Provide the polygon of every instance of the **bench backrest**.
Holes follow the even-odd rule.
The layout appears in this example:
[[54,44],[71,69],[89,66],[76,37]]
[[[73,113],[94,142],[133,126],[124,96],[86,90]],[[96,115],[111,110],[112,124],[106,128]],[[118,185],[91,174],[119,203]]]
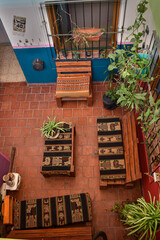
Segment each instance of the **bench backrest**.
[[62,77],[73,76],[90,76],[90,78],[92,74],[91,69],[91,61],[57,61],[56,64],[58,77]]
[[136,127],[134,110],[125,114],[122,118],[122,123],[123,135],[125,158],[127,172],[126,173],[126,183],[138,180],[142,178],[142,176],[140,168],[139,158],[137,142]]

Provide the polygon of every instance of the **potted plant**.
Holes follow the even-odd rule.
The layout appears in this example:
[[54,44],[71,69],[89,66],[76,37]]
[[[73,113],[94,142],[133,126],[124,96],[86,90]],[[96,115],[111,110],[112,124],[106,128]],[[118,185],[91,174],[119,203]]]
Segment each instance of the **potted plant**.
[[65,132],[66,128],[64,127],[63,127],[65,123],[66,122],[56,122],[56,118],[55,116],[53,120],[50,119],[50,117],[48,117],[48,121],[46,123],[44,120],[43,125],[40,129],[40,132],[41,130],[43,136],[45,136],[45,137],[50,139],[54,139],[58,137],[60,133],[60,131]]
[[76,50],[75,49],[72,53],[72,55],[73,59],[77,60],[80,59],[80,51]]
[[[139,45],[142,43],[142,39],[141,39],[145,32],[146,21],[143,15],[146,12],[147,8],[148,1],[144,0],[141,0],[137,7],[137,15],[133,25],[129,26],[127,30],[131,32],[126,39],[133,42],[133,46],[129,48],[124,45],[124,49],[116,49],[113,47],[114,52],[109,54],[110,63],[108,67],[108,71],[112,74],[116,71],[119,73],[119,79],[115,82],[117,82],[116,86],[118,86],[117,92],[118,98],[118,102],[122,107],[125,106],[132,109],[136,106],[139,107],[144,99],[144,94],[138,93],[143,89],[139,89],[139,82],[141,79],[145,82],[149,82],[153,80],[148,77],[149,69],[149,59],[145,53],[144,55],[142,49],[139,53],[140,49]],[[136,95],[132,98],[130,98],[129,93],[133,93]]]
[[103,33],[104,29],[98,28],[75,28],[74,30],[73,28],[72,34],[75,41],[77,42],[84,41],[82,42],[91,41],[99,41],[100,38]]
[[[81,48],[82,50],[85,46],[88,47],[89,47],[89,41],[99,41],[100,37],[103,33],[104,29],[96,28],[79,28],[76,24],[72,22],[72,23],[77,27],[73,29],[71,33],[71,37],[66,40],[65,42],[73,42],[75,49],[73,49],[72,53],[73,59],[79,60],[78,59],[80,58]],[[91,53],[88,51],[86,51],[86,57],[91,56]]]
[[112,110],[118,107],[117,100],[118,100],[117,91],[116,87],[113,87],[109,84],[108,88],[104,95],[103,96],[103,104],[104,108],[106,108],[108,110]]
[[136,239],[140,240],[144,239],[149,240],[154,240],[156,235],[156,232],[159,230],[160,226],[160,203],[157,201],[155,201],[155,196],[152,201],[152,198],[150,192],[149,193],[150,202],[149,203],[145,201],[144,197],[138,198],[136,202],[132,202],[127,200],[121,203],[116,203],[111,211],[118,213],[118,215],[123,224],[127,225],[127,226],[126,230],[130,230],[129,231],[128,235],[132,235],[136,237]]
[[[130,40],[134,44],[129,48],[125,47],[125,44],[123,49],[117,49],[113,48],[114,52],[109,54],[108,56],[110,59],[110,63],[108,67],[108,71],[110,74],[110,83],[116,82],[114,91],[117,97],[117,104],[122,107],[126,107],[132,111],[134,109],[138,112],[139,110],[140,114],[139,119],[144,120],[148,120],[152,123],[156,122],[160,117],[160,110],[158,106],[154,104],[150,96],[148,100],[148,95],[146,91],[141,87],[140,82],[147,83],[151,82],[154,79],[149,77],[149,73],[150,69],[149,70],[150,58],[148,52],[140,50],[139,44],[143,43],[141,39],[145,32],[145,27],[146,21],[143,15],[146,12],[147,8],[148,1],[144,0],[141,0],[137,7],[137,16],[132,26],[128,27],[128,30],[132,32],[129,35],[126,39],[132,38]],[[117,72],[119,76],[117,79],[113,78],[113,72]],[[152,111],[146,113],[144,109],[149,109]],[[150,118],[144,116],[149,114]],[[141,27],[143,30],[140,31]]]

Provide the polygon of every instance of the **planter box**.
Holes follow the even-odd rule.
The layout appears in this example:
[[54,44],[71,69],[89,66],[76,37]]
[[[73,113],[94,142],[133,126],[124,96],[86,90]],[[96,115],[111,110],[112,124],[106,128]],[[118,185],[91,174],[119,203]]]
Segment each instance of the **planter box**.
[[87,41],[99,41],[100,38],[103,33],[101,30],[102,29],[96,28],[92,28],[88,29],[75,29],[73,35],[73,37],[76,42],[82,41],[86,42],[85,41],[83,38],[83,36],[86,40]]

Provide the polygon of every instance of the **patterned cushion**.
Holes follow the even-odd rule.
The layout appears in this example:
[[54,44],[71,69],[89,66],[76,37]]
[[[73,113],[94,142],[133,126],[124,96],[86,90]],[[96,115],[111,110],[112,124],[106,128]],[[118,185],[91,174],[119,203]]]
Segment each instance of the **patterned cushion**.
[[82,194],[77,194],[61,196],[49,198],[38,199],[23,201],[16,201],[14,208],[14,225],[15,229],[43,228],[61,226],[74,223],[90,221],[92,220],[91,205],[91,201],[90,197],[88,193],[80,193]]
[[52,175],[53,174],[65,174],[69,175],[70,173],[72,153],[72,147],[73,149],[72,142],[72,126],[71,122],[68,126],[68,124],[63,125],[65,126],[62,126],[66,128],[65,132],[60,131],[60,135],[55,139],[46,139],[45,141],[45,145],[43,157],[42,170],[41,172],[43,173]]
[[97,119],[98,131],[98,139],[99,159],[100,172],[101,178],[102,180],[107,179],[107,180],[112,179],[125,179],[126,177],[126,171],[125,166],[124,155],[123,144],[121,127],[120,120],[120,119],[115,117],[113,118],[101,118]]
[[56,93],[56,97],[89,97],[90,93],[90,77],[88,76],[78,76],[76,77],[58,77],[57,80]]

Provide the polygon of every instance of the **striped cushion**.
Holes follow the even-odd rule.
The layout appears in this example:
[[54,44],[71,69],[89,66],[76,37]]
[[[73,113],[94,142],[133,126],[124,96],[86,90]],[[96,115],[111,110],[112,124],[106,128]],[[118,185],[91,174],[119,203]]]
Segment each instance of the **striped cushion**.
[[64,124],[63,127],[65,128],[65,132],[60,131],[60,135],[55,139],[46,139],[45,141],[45,145],[43,157],[42,169],[41,173],[46,174],[52,175],[53,174],[65,174],[70,175],[71,164],[71,160],[73,157],[72,135],[72,125],[71,123],[69,124]]
[[57,79],[56,96],[57,97],[89,97],[90,93],[90,76],[78,76],[74,77],[58,77]]
[[14,228],[17,229],[43,228],[53,227],[57,226],[61,226],[74,223],[90,221],[92,220],[91,205],[91,201],[90,197],[88,193],[80,193],[82,194],[77,194],[61,196],[48,198],[38,199],[23,201],[16,201],[14,208]]
[[123,179],[127,178],[126,177],[126,170],[124,156],[123,143],[121,126],[120,121],[120,119],[116,117],[112,117],[114,118],[99,118],[97,119],[98,131],[98,143],[99,157],[100,175],[102,180]]

